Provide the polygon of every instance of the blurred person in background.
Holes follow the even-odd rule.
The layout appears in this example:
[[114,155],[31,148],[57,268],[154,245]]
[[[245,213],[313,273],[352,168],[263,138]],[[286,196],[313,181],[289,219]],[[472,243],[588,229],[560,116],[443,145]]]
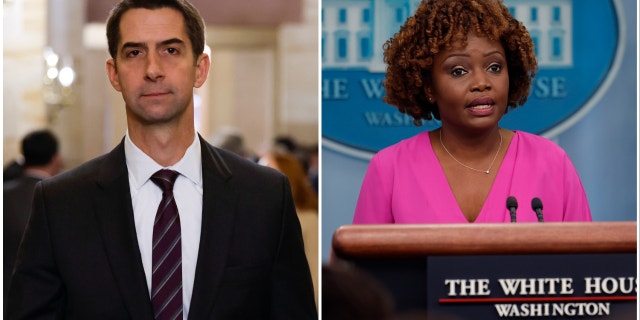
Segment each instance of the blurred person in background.
[[243,135],[238,129],[231,127],[223,127],[214,134],[211,141],[212,145],[232,152],[240,156],[253,162],[257,162],[259,158],[251,151],[246,147]]
[[318,150],[318,146],[319,145],[315,144],[305,149],[306,150],[308,161],[306,172],[308,178],[310,183],[316,194],[318,194],[319,180],[319,171]]
[[31,132],[24,137],[21,142],[21,152],[24,159],[19,175],[11,180],[4,183],[3,188],[3,211],[4,219],[3,223],[4,257],[4,297],[6,298],[8,288],[19,245],[28,220],[35,186],[39,181],[54,176],[63,170],[63,160],[59,153],[59,145],[57,137],[50,131],[45,129]]
[[319,270],[318,245],[318,198],[311,186],[301,164],[297,158],[286,149],[276,145],[260,158],[259,163],[273,168],[285,174],[289,179],[291,186],[294,204],[301,224],[306,256],[310,267],[317,299],[318,291],[318,274]]
[[277,147],[283,148],[292,154],[296,154],[297,151],[299,146],[297,141],[292,137],[288,135],[278,135],[273,139],[273,143],[274,147],[279,148]]
[[318,145],[315,144],[308,146],[301,144],[294,138],[288,135],[278,135],[273,140],[273,146],[282,150],[285,150],[289,153],[295,156],[301,165],[303,170],[317,196],[318,193]]
[[322,270],[322,311],[323,319],[340,320],[390,320],[395,319],[394,314],[395,302],[393,297],[385,286],[365,271],[352,264],[346,263],[333,263],[328,265],[323,265]]
[[21,176],[24,170],[24,157],[20,156],[13,159],[3,167],[3,181],[7,181],[12,180]]
[[317,214],[318,206],[318,198],[310,184],[302,164],[298,158],[286,150],[278,147],[274,147],[261,157],[259,163],[276,169],[282,172],[289,178],[296,208],[302,211],[315,211]]

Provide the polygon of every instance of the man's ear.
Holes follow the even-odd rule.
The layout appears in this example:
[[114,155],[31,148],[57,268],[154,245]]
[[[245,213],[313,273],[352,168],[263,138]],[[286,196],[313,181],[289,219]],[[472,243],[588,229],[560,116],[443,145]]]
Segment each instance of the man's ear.
[[112,86],[116,91],[121,92],[121,87],[119,81],[117,68],[115,59],[111,58],[106,61],[106,67],[107,75]]
[[203,53],[197,58],[196,65],[194,87],[199,89],[203,85],[207,78],[210,66],[210,59],[208,54]]

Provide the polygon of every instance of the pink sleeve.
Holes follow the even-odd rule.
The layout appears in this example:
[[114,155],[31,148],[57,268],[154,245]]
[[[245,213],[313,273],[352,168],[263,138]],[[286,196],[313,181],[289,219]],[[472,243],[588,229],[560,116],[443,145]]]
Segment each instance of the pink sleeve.
[[376,224],[395,223],[391,213],[391,188],[393,181],[393,173],[387,168],[383,167],[378,154],[372,158],[367,169],[360,191],[356,207],[353,222],[355,224]]
[[568,156],[565,153],[564,158],[564,182],[565,198],[564,203],[565,207],[563,211],[564,212],[563,221],[572,221],[576,222],[583,221],[592,221],[592,218],[587,198],[582,184],[577,172],[574,167]]

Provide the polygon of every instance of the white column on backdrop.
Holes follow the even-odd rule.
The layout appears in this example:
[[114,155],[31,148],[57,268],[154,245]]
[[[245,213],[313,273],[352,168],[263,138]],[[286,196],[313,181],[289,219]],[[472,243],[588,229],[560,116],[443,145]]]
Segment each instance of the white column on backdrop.
[[48,0],[46,39],[46,45],[54,51],[60,58],[59,68],[69,67],[73,69],[76,76],[70,88],[71,94],[68,104],[61,108],[48,103],[47,108],[51,129],[58,135],[61,145],[61,151],[68,168],[83,162],[83,156],[84,140],[91,137],[91,131],[95,130],[94,124],[87,124],[85,113],[91,106],[86,104],[82,98],[83,84],[86,80],[79,71],[82,67],[84,52],[82,40],[83,27],[85,23],[86,0]]
[[3,163],[7,163],[18,156],[20,152],[19,147],[20,141],[27,132],[46,125],[46,117],[42,92],[42,78],[44,70],[43,51],[46,39],[43,32],[47,28],[45,21],[47,4],[45,0],[14,0],[3,2],[3,92],[2,96],[3,114]]

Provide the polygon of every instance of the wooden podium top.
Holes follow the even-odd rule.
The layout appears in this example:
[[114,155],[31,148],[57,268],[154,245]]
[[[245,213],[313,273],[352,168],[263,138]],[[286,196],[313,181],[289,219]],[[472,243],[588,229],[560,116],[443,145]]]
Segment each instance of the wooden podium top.
[[425,224],[345,225],[335,231],[332,241],[332,254],[339,258],[409,258],[436,255],[544,254],[593,253],[635,253],[637,249],[637,222],[564,222],[562,223],[465,224]]

